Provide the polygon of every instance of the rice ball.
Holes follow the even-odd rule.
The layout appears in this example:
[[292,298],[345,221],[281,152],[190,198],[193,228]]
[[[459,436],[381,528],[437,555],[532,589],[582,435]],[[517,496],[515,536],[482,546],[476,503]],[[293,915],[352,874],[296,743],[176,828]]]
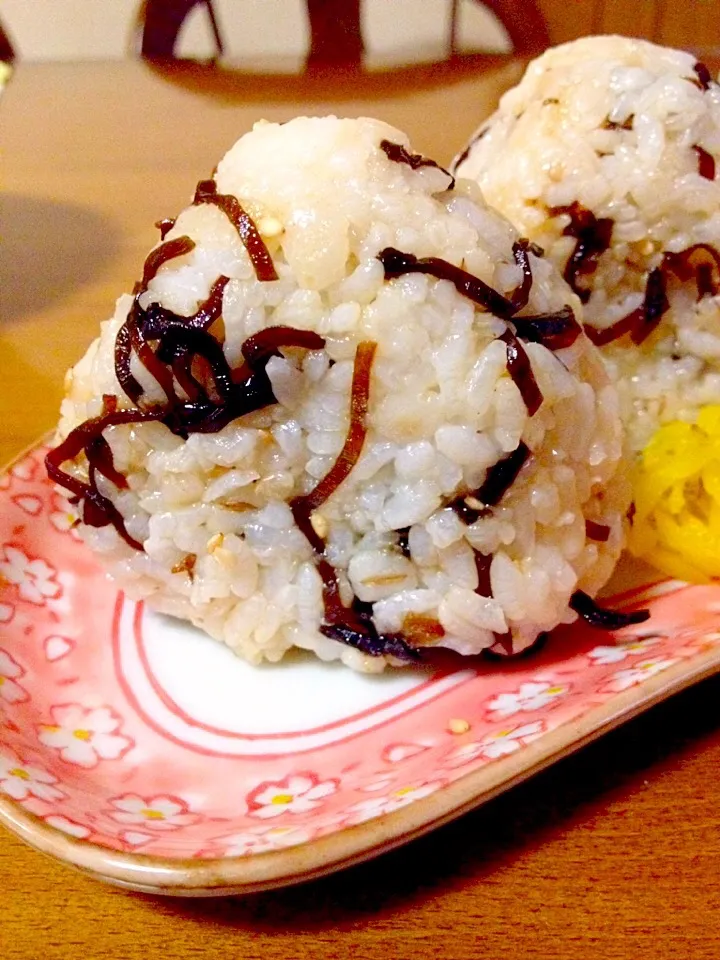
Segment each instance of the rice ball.
[[79,530],[124,590],[160,611],[188,619],[250,661],[277,661],[294,646],[367,672],[418,659],[428,647],[443,646],[467,655],[491,648],[517,653],[559,623],[572,622],[609,577],[620,553],[629,495],[617,396],[596,350],[581,331],[581,305],[546,257],[485,204],[475,184],[457,181],[432,161],[413,153],[405,134],[379,121],[300,117],[284,125],[259,123],[233,147],[176,220],[161,222],[162,240],[149,254],[135,292],[119,298],[115,314],[68,377],[56,448],[48,457],[49,472],[78,502]]
[[588,37],[551,49],[530,64],[519,85],[505,94],[497,112],[480,127],[454,165],[456,173],[479,183],[488,202],[508,217],[523,234],[541,245],[585,303],[585,322],[589,335],[599,344],[621,394],[623,414],[633,449],[643,448],[659,424],[677,419],[694,420],[699,407],[720,400],[720,185],[715,168],[720,155],[720,87],[693,55],[627,37]]

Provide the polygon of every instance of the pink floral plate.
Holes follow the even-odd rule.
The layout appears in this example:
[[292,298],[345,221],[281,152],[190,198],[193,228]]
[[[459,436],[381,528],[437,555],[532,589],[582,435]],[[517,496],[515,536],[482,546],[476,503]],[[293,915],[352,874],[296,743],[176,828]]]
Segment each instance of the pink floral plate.
[[620,606],[650,605],[651,620],[613,635],[577,625],[557,632],[543,650],[516,662],[472,664],[451,672],[408,669],[362,677],[343,667],[301,657],[279,665],[252,668],[191,627],[154,614],[117,591],[79,540],[43,469],[44,448],[38,447],[18,460],[0,480],[0,821],[33,846],[106,881],[143,891],[181,895],[235,894],[300,881],[376,855],[468,810],[668,695],[720,669],[720,588],[665,582],[631,588],[613,599]]

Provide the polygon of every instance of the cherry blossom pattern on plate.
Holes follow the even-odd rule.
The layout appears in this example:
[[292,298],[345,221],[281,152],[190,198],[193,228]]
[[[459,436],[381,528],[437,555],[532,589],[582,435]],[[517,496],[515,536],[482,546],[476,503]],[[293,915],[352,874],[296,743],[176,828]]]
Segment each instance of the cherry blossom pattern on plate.
[[528,743],[540,736],[545,727],[543,720],[540,720],[510,728],[505,728],[489,734],[480,741],[472,741],[456,747],[445,756],[444,766],[451,768],[459,767],[472,762],[480,758],[491,760],[513,753]]
[[19,480],[32,480],[37,469],[37,462],[31,457],[26,457],[13,464],[10,468],[10,473]]
[[371,776],[356,787],[362,792],[378,792],[386,790],[395,781],[396,777],[386,772],[381,772]]
[[606,665],[621,662],[630,656],[637,656],[648,652],[650,648],[658,644],[662,638],[657,635],[624,643],[619,643],[613,646],[599,646],[589,651],[587,655],[595,664]]
[[677,658],[669,659],[656,658],[639,662],[634,666],[617,672],[613,674],[603,689],[615,692],[620,692],[638,684],[678,663]]
[[80,541],[81,537],[77,529],[78,520],[78,516],[69,501],[55,492],[53,495],[53,508],[49,515],[50,522],[57,531],[61,533],[67,533],[74,539]]
[[701,651],[708,651],[720,645],[720,631],[709,631],[711,632],[701,633],[689,639],[688,645]]
[[428,749],[429,745],[405,742],[388,744],[382,751],[382,759],[389,763],[398,763],[416,756]]
[[85,708],[77,702],[50,707],[52,723],[38,727],[38,738],[42,744],[59,751],[61,759],[69,763],[86,768],[93,768],[102,760],[116,760],[124,756],[134,744],[131,739],[118,733],[123,721],[110,707]]
[[30,516],[37,517],[41,512],[43,507],[43,503],[40,497],[32,494],[17,494],[10,499],[17,507]]
[[0,575],[8,582],[17,586],[19,597],[24,600],[37,605],[44,605],[48,599],[55,599],[61,594],[61,586],[56,580],[56,571],[50,564],[39,558],[32,559],[19,548],[10,544],[4,544],[3,549],[3,554],[0,560]]
[[488,703],[487,708],[493,718],[506,718],[521,712],[534,712],[554,705],[570,691],[569,685],[547,681],[529,681],[521,684],[516,691],[498,694],[495,698]]
[[43,645],[44,652],[47,660],[53,662],[60,660],[69,654],[75,647],[75,642],[69,638],[59,635],[54,634],[49,636],[44,640]]
[[122,842],[131,848],[136,848],[144,845],[157,838],[151,834],[136,830],[126,830],[120,832],[118,836]]
[[251,829],[226,835],[212,839],[208,848],[198,852],[199,857],[225,857],[244,856],[272,851],[299,845],[308,841],[312,835],[310,831],[303,827],[292,825],[275,825],[270,827]]
[[58,783],[57,777],[41,768],[25,763],[9,754],[0,754],[0,791],[17,801],[22,801],[34,798],[49,802],[59,801],[65,798],[65,793],[54,785]]
[[37,469],[37,462],[31,457],[26,457],[13,465],[10,469],[10,473],[14,477],[18,479],[27,481],[32,479]]
[[430,780],[428,781],[407,783],[379,797],[374,797],[359,801],[348,808],[349,822],[357,824],[373,819],[387,813],[391,813],[430,795],[446,784],[444,780]]
[[0,624],[8,624],[13,618],[15,610],[14,606],[12,604],[4,602],[0,602]]
[[90,828],[71,819],[62,815],[52,814],[43,818],[48,825],[69,835],[79,839],[86,839],[92,832]]
[[6,650],[0,648],[0,699],[8,703],[15,703],[24,702],[30,699],[29,694],[16,680],[25,674],[25,671]]
[[316,774],[311,772],[302,772],[290,776],[280,781],[267,781],[260,784],[246,796],[249,816],[267,819],[287,813],[299,814],[311,811],[321,806],[324,800],[336,792],[340,782],[336,779],[320,780]]
[[144,797],[134,794],[125,794],[114,798],[110,802],[113,808],[108,814],[116,822],[128,825],[136,825],[156,831],[173,830],[196,823],[200,817],[191,811],[187,803],[180,797],[168,795],[160,795],[149,797]]

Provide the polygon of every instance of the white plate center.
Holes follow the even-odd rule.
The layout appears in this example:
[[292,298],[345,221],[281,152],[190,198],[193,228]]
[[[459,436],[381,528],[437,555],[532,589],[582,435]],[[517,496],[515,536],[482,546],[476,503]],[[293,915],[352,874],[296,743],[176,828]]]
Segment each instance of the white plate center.
[[230,650],[190,625],[146,611],[143,617],[142,636],[151,672],[167,696],[189,717],[203,724],[229,732],[254,735],[305,731],[342,721],[349,717],[378,707],[406,693],[429,679],[429,674],[410,668],[387,670],[383,675],[362,675],[338,663],[325,663],[309,655],[296,655],[278,664],[251,665],[235,656]]

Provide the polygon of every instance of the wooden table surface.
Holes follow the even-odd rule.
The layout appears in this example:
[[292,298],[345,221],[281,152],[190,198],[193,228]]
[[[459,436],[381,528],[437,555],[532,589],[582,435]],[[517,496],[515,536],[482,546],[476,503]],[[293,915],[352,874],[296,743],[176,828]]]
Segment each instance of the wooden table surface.
[[[6,958],[155,960],[181,958],[346,958],[509,960],[635,960],[647,953],[661,960],[717,960],[720,953],[720,681],[716,678],[671,700],[461,820],[378,860],[300,887],[227,901],[171,901],[108,889],[35,853],[4,831],[0,836],[0,956]],[[79,356],[120,292],[130,289],[147,250],[155,241],[154,221],[177,212],[228,146],[257,118],[285,119],[299,112],[377,115],[409,131],[416,148],[445,162],[493,105],[499,92],[518,75],[518,64],[416,72],[387,84],[290,80],[218,84],[211,92],[199,90],[193,78],[168,79],[137,62],[21,65],[0,107],[0,461],[5,461],[53,425],[64,370]]]

